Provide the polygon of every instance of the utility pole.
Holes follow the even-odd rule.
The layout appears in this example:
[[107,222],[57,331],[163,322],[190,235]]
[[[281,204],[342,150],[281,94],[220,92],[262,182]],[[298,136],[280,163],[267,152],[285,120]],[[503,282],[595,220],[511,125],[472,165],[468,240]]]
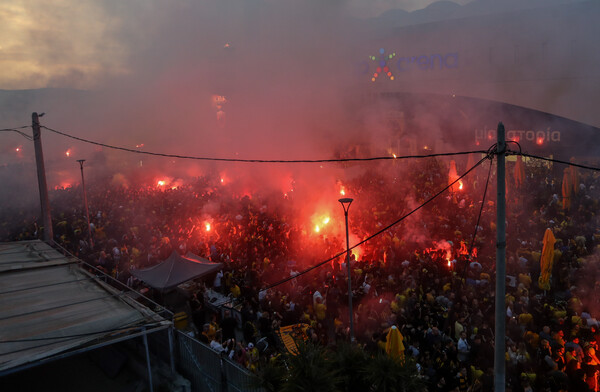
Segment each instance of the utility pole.
[[494,359],[495,357],[494,370],[495,378],[494,382],[495,392],[505,392],[505,325],[506,309],[505,305],[506,277],[506,238],[505,227],[506,205],[505,190],[506,192],[505,173],[505,157],[506,151],[505,130],[504,125],[500,122],[497,129],[497,221],[496,279],[495,318],[495,344]]
[[43,240],[47,242],[53,241],[53,232],[50,207],[48,193],[43,155],[41,139],[41,135],[39,118],[45,114],[43,113],[39,116],[37,112],[32,112],[32,120],[33,138],[35,151],[39,191],[42,217],[44,229],[43,232]]
[[84,201],[85,210],[86,214],[88,230],[88,234],[90,249],[93,249],[94,246],[92,236],[90,221],[88,204],[86,191],[84,177],[83,164],[85,161],[85,159],[81,159],[76,161],[79,162],[81,171],[82,185]]

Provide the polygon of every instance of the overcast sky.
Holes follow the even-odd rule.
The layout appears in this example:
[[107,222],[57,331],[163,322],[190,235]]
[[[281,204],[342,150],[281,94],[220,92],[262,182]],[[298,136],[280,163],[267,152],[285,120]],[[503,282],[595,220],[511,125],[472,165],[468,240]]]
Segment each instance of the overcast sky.
[[[5,0],[0,3],[0,65],[0,89],[20,89],[58,87],[92,89],[107,79],[135,73],[133,65],[138,54],[148,50],[148,46],[159,34],[162,42],[169,41],[164,35],[178,29],[180,18],[197,17],[200,25],[202,18],[217,19],[229,14],[250,17],[261,14],[250,9],[275,6],[282,12],[295,12],[299,5],[309,5],[317,10],[325,4],[344,16],[367,18],[377,16],[388,10],[396,8],[411,11],[427,7],[432,0],[255,0],[229,0],[196,2],[191,0],[53,0]],[[454,0],[463,5],[471,0]],[[219,33],[212,31],[217,37]]]

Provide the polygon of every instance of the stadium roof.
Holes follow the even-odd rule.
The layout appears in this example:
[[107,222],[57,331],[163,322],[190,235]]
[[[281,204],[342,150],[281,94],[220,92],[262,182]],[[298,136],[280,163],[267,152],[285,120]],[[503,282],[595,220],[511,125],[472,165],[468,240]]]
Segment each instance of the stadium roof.
[[138,302],[145,299],[135,292],[122,287],[117,289],[110,284],[111,278],[90,267],[86,269],[80,260],[63,254],[41,241],[25,241],[21,242],[0,243],[0,376],[64,357],[168,328],[172,325],[172,315],[161,307],[157,308],[164,317]]

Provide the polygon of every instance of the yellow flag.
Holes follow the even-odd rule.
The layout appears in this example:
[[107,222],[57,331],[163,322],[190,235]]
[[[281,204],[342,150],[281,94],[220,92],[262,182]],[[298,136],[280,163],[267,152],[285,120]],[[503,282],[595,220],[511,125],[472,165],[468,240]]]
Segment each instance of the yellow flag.
[[571,206],[571,199],[572,191],[573,187],[571,183],[571,174],[569,168],[566,168],[564,171],[562,186],[561,190],[563,199],[563,209],[569,210]]

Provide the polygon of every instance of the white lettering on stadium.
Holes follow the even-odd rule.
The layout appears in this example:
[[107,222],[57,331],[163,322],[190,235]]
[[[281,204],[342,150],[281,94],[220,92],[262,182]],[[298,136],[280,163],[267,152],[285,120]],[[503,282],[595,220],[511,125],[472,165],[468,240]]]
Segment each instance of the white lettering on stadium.
[[[508,130],[506,133],[506,141],[530,141],[538,144],[542,144],[548,142],[561,142],[561,132],[554,130],[555,131],[548,130],[544,131],[524,130]],[[496,129],[492,129],[488,130],[475,130],[475,138],[476,142],[496,140]]]

